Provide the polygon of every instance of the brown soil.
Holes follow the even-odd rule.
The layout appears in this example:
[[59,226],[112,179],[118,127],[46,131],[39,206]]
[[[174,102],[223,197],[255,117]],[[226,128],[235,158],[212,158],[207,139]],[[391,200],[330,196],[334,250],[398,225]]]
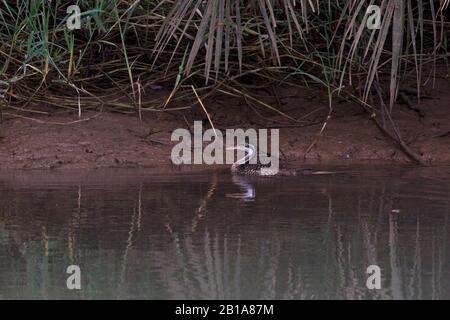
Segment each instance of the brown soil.
[[[47,168],[151,167],[170,165],[170,152],[176,142],[171,142],[170,137],[173,129],[191,127],[194,120],[205,118],[197,105],[192,112],[175,114],[148,112],[142,121],[133,116],[105,112],[100,114],[91,112],[83,114],[82,121],[78,121],[77,115],[60,113],[33,119],[17,118],[5,120],[0,124],[0,169]],[[270,105],[276,105],[295,119],[310,114],[302,119],[299,127],[285,127],[289,122],[283,117],[273,117],[273,113],[260,108],[252,109],[241,99],[220,96],[204,101],[216,127],[221,129],[278,126],[274,119],[281,122],[280,139],[282,152],[289,160],[312,163],[335,164],[345,162],[385,162],[406,163],[411,161],[402,151],[373,124],[368,113],[363,112],[361,107],[349,102],[334,100],[333,105],[333,115],[320,136],[320,132],[328,113],[328,99],[317,91],[290,88],[278,90],[276,100],[270,92],[262,91],[253,93]],[[433,98],[423,98],[420,107],[426,115],[422,118],[414,111],[401,104],[396,105],[394,115],[403,137],[411,149],[430,164],[450,164],[450,115],[449,111],[450,95],[450,79],[439,79],[435,88],[428,93]],[[313,142],[317,143],[305,153]]]

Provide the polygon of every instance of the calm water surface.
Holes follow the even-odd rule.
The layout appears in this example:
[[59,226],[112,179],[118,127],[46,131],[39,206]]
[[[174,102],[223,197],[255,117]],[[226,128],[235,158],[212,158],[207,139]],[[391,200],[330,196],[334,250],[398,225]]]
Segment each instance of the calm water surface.
[[[227,171],[189,172],[160,174],[139,170],[76,172],[28,172],[0,173],[0,299],[105,299],[386,299],[450,299],[450,168],[374,168],[349,169],[348,175],[280,178],[233,178]],[[66,288],[66,268],[70,265],[80,265],[82,290],[71,291]],[[382,273],[381,290],[369,290],[366,286],[366,268],[373,264],[379,265]]]

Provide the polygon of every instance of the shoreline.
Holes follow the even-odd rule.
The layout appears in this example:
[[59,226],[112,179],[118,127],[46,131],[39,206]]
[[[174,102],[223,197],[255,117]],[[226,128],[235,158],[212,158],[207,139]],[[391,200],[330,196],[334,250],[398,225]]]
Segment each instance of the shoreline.
[[[199,108],[189,111],[166,113],[145,112],[141,121],[137,116],[108,112],[97,113],[93,111],[83,112],[81,120],[75,111],[63,113],[59,110],[49,109],[48,115],[41,115],[34,119],[21,117],[7,119],[0,122],[0,170],[25,169],[85,169],[108,168],[147,168],[173,166],[170,159],[171,151],[178,141],[171,142],[172,132],[179,128],[192,130],[194,121],[203,121],[203,133],[210,127],[204,113]],[[278,99],[280,111],[296,119],[302,119],[295,128],[282,117],[278,117],[267,110],[251,111],[242,99],[218,95],[204,101],[216,129],[255,129],[280,127],[280,157],[293,163],[313,165],[370,164],[415,165],[371,120],[370,116],[354,103],[336,98],[332,117],[327,120],[328,110],[328,98],[315,89],[280,88]],[[392,115],[408,148],[420,156],[423,161],[430,165],[450,165],[450,115],[447,110],[450,103],[449,79],[440,79],[432,93],[433,99],[422,99],[420,107],[426,116],[421,117],[405,105],[397,104]],[[266,97],[266,104],[275,104],[274,98]],[[264,122],[268,117],[272,123]]]
[[[167,118],[156,122],[145,118],[142,122],[131,116],[109,113],[103,113],[94,119],[84,122],[66,125],[33,122],[25,119],[11,119],[3,122],[0,143],[0,170],[27,169],[87,169],[110,168],[159,168],[176,166],[170,161],[171,150],[179,142],[170,140],[172,131],[183,125],[178,122]],[[306,130],[294,129],[280,129],[280,156],[295,164],[322,165],[355,165],[368,164],[415,165],[401,150],[379,132],[374,125],[368,123],[365,127],[350,131],[341,128],[352,128],[351,119],[344,118],[333,121],[322,136],[317,140],[317,127]],[[431,166],[450,165],[450,136],[444,136],[439,138],[421,139],[412,144],[411,148],[423,154],[423,159]],[[45,120],[51,122],[72,122],[75,116],[67,116],[53,116]],[[184,167],[208,168],[213,166],[206,165],[180,165]],[[310,147],[315,141],[315,147]],[[305,155],[307,149],[312,149]]]

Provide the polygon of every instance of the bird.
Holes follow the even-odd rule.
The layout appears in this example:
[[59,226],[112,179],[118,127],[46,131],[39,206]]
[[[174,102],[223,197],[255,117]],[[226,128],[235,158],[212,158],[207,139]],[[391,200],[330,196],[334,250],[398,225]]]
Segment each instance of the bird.
[[265,176],[290,176],[313,175],[325,175],[342,173],[343,172],[321,171],[316,171],[311,169],[305,168],[300,168],[290,167],[285,163],[280,163],[278,170],[276,168],[272,168],[269,164],[254,163],[250,163],[250,161],[256,154],[256,149],[253,145],[246,143],[245,145],[241,146],[228,147],[227,150],[237,150],[244,151],[245,156],[232,164],[231,169],[231,173],[235,175]]

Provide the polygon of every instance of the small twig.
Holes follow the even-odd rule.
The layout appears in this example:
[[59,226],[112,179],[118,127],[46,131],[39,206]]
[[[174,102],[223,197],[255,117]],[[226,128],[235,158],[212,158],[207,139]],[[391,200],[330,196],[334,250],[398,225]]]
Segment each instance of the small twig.
[[439,138],[444,137],[448,135],[450,135],[450,130],[447,131],[433,136],[430,138]]
[[193,85],[191,85],[191,87],[194,93],[205,113],[212,128],[216,137],[217,137],[217,135],[216,131],[209,114],[206,109],[198,94]]
[[99,116],[102,112],[99,112],[93,116],[88,118],[77,120],[69,122],[50,122],[41,120],[34,118],[23,116],[16,114],[4,113],[4,115],[7,115],[16,118],[20,118],[36,122],[41,124],[60,125],[70,125],[74,124],[91,120]]
[[322,135],[328,123],[328,122],[331,118],[331,112],[330,112],[327,117],[324,123],[323,124],[321,129],[317,136],[310,145],[307,149],[304,155],[305,157],[317,143]]

